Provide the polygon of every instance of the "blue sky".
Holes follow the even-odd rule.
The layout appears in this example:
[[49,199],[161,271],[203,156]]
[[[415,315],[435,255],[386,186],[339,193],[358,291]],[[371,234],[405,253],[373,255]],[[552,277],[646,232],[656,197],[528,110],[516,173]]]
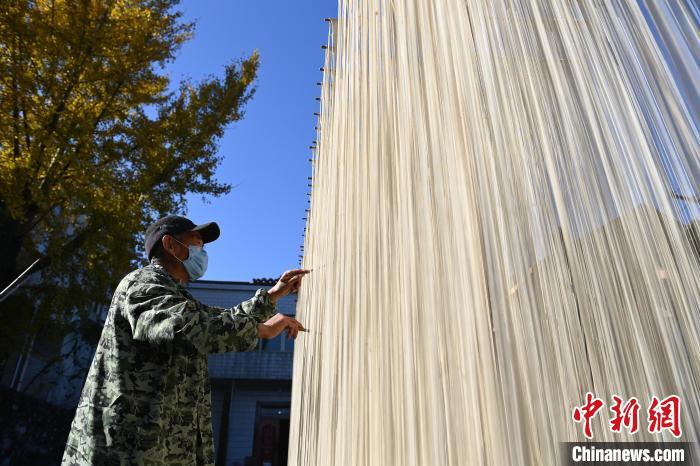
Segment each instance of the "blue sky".
[[245,281],[262,277],[278,277],[284,270],[298,266],[307,202],[308,178],[311,174],[309,145],[315,138],[314,126],[320,88],[314,83],[321,80],[320,68],[323,64],[321,45],[326,43],[328,30],[324,18],[337,16],[337,2],[333,0],[276,1],[186,0],[179,7],[186,21],[196,20],[195,37],[183,46],[174,62],[166,68],[174,89],[185,76],[197,81],[211,74],[222,76],[224,65],[236,59],[248,56],[255,49],[259,50],[261,58],[256,94],[246,107],[244,118],[230,127],[220,142],[219,152],[225,159],[216,172],[218,180],[233,185],[230,194],[203,202],[200,196],[188,196],[187,216],[197,223],[213,220],[219,223],[222,233],[217,241],[208,245],[209,267],[204,279]]

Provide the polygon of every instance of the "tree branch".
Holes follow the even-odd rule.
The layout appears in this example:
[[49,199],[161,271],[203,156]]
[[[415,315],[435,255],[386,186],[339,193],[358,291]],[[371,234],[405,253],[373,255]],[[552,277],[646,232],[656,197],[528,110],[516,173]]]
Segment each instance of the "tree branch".
[[[48,130],[47,137],[52,135],[57,129],[60,118],[68,103],[68,101],[74,89],[78,84],[85,64],[92,53],[95,43],[91,41],[88,45],[85,50],[81,52],[80,61],[79,65],[74,68],[71,78],[51,116],[47,129]],[[110,2],[105,8],[101,16],[96,29],[97,33],[103,29],[112,10],[113,2]],[[87,27],[84,22],[80,43],[84,41]],[[44,153],[46,146],[45,141],[42,141],[39,147],[41,155]],[[46,177],[48,178],[49,174],[49,170],[47,170]]]
[[63,360],[72,354],[74,354],[77,349],[79,341],[77,333],[73,335],[72,341],[72,345],[69,351],[55,355],[48,359],[42,367],[22,389],[22,393],[27,393],[32,385],[53,366],[57,363]]

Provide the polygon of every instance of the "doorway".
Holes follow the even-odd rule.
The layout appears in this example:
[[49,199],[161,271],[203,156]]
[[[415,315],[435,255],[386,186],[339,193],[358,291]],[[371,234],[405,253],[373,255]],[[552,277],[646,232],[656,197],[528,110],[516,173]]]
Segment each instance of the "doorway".
[[290,406],[288,403],[258,403],[255,427],[253,454],[256,466],[286,466],[287,462],[287,458],[290,422],[289,418]]

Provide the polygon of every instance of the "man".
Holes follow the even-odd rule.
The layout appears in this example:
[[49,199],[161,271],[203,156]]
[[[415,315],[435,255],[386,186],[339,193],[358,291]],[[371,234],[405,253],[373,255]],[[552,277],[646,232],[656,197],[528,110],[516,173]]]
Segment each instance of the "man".
[[229,309],[207,306],[194,299],[184,286],[189,281],[199,279],[207,269],[207,255],[203,245],[217,239],[220,233],[218,225],[212,222],[198,226],[184,217],[171,215],[158,220],[146,230],[145,247],[151,264],[125,275],[115,291],[101,337],[81,395],[64,454],[63,465],[213,465],[210,386],[206,356],[213,353],[255,349],[259,337],[271,339],[287,329],[288,337],[295,338],[303,326],[295,319],[274,312],[279,298],[299,289],[302,278],[309,270],[298,269],[287,271],[270,290],[258,289],[254,297]]

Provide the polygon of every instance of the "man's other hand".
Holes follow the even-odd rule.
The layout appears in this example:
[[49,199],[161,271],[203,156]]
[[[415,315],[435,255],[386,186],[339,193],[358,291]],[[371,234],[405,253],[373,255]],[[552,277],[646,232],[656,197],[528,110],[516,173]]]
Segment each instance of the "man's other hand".
[[258,336],[265,339],[273,339],[286,329],[288,332],[287,338],[296,338],[300,330],[304,330],[303,326],[300,322],[293,318],[280,313],[278,313],[268,320],[266,322],[258,324]]
[[289,270],[284,272],[276,284],[268,290],[268,294],[272,302],[276,302],[280,298],[290,293],[298,291],[303,277],[305,275],[311,271],[310,269],[295,269],[293,270]]

